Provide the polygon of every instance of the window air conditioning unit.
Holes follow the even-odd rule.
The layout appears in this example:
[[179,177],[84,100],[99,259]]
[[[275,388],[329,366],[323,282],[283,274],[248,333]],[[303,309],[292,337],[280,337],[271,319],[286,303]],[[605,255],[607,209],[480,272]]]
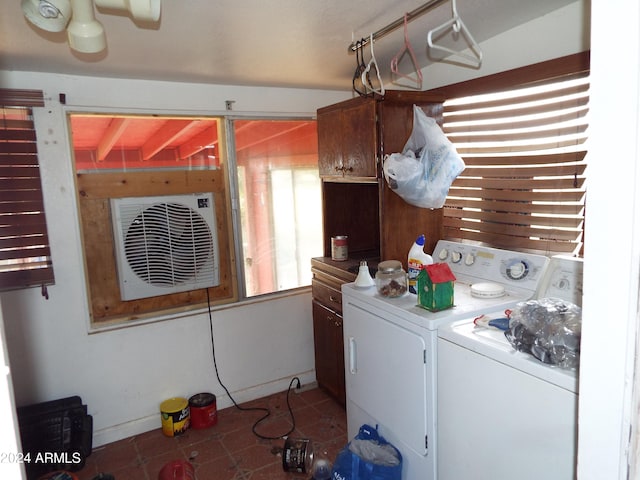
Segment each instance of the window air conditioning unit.
[[219,258],[214,199],[212,193],[167,196],[120,198],[111,200],[111,207],[117,268],[121,298],[126,301],[205,288],[219,285]]

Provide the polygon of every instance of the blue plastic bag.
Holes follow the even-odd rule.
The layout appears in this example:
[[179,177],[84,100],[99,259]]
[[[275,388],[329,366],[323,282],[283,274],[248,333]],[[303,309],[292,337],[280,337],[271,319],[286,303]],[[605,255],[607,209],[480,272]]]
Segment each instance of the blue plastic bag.
[[[332,470],[332,480],[401,480],[402,464],[402,457],[399,451],[379,434],[377,429],[365,424],[361,426],[356,437],[339,452]],[[385,458],[373,458],[368,455],[364,458],[359,446],[371,445],[373,451],[383,452]],[[360,455],[353,451],[360,451]]]

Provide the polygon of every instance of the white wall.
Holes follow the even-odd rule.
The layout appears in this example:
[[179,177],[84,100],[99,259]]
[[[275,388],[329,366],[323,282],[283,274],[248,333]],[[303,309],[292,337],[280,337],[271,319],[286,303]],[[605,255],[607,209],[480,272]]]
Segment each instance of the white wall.
[[[638,464],[637,451],[628,453],[629,443],[638,444],[638,399],[640,383],[634,364],[637,360],[639,309],[640,245],[640,63],[640,6],[637,0],[614,0],[609,2],[593,2],[589,144],[587,160],[588,190],[585,245],[583,317],[580,384],[578,477],[582,480],[617,480],[637,478]],[[634,465],[635,476],[627,476],[628,465]],[[633,394],[637,404],[632,404]],[[617,51],[624,51],[623,57]]]
[[[201,314],[106,332],[90,333],[74,184],[65,119],[66,110],[102,108],[108,109],[213,114],[224,113],[226,100],[235,100],[233,111],[240,114],[275,114],[312,113],[319,107],[351,97],[350,92],[176,84],[170,83],[0,71],[0,87],[43,89],[48,100],[45,108],[38,109],[36,121],[43,176],[43,187],[57,284],[49,288],[50,300],[42,298],[38,289],[0,294],[5,323],[17,403],[23,404],[79,394],[94,417],[95,446],[160,426],[158,403],[172,395],[188,396],[199,391],[211,391],[219,397],[219,408],[230,404],[215,379],[212,366],[207,315]],[[214,331],[220,375],[240,402],[285,389],[292,375],[300,375],[304,384],[314,380],[310,293],[306,291],[296,295],[214,312]],[[524,30],[511,31],[482,45],[486,61],[481,72],[430,66],[425,76],[427,88],[499,71],[584,50],[584,20],[580,0],[557,15],[550,15],[530,23]],[[531,43],[531,37],[544,38],[550,27],[557,33],[553,42]],[[58,104],[59,93],[66,94],[67,108]],[[562,18],[563,29],[558,29],[558,15]],[[523,56],[522,51],[535,53]]]
[[534,64],[550,59],[588,50],[590,45],[590,2],[586,0],[579,0],[564,7],[525,24],[514,28],[482,43],[483,61],[480,69],[461,67],[443,62],[433,63],[422,70],[425,90],[491,74],[525,65]]
[[[111,331],[91,332],[85,287],[73,170],[71,166],[69,140],[65,119],[67,111],[104,108],[127,111],[188,112],[203,114],[224,113],[226,100],[234,100],[234,112],[238,114],[251,110],[269,115],[313,115],[317,108],[350,97],[349,92],[335,92],[177,84],[12,72],[0,74],[3,87],[44,89],[47,107],[34,111],[56,283],[49,288],[50,300],[44,300],[38,288],[1,294],[17,404],[22,405],[76,394],[81,396],[94,418],[95,444],[99,445],[160,426],[159,405],[162,400],[174,396],[188,396],[205,390],[217,394],[219,409],[232,404],[216,380],[213,368],[208,316],[205,312],[175,319]],[[286,389],[292,376],[298,375],[304,384],[315,381],[310,293],[308,289],[296,294],[215,311],[213,315],[216,351],[221,377],[237,401],[244,401]],[[66,95],[66,107],[58,102],[60,92]]]

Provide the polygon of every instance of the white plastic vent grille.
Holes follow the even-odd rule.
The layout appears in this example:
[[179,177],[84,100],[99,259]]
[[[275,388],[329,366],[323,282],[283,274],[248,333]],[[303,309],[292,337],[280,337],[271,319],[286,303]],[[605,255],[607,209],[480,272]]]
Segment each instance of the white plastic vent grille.
[[116,256],[122,301],[186,291],[219,285],[218,245],[215,224],[215,212],[212,193],[189,195],[112,199],[112,214],[116,239]]

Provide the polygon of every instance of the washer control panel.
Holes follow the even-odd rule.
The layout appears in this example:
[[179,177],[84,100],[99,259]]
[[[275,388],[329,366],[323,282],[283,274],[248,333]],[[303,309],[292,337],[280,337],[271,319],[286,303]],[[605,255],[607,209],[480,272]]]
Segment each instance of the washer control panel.
[[479,282],[492,282],[529,291],[533,294],[539,286],[549,262],[549,258],[543,255],[539,255],[474,245],[444,240],[440,240],[437,244],[432,256],[437,261],[448,264],[458,281],[472,284]]
[[583,259],[569,256],[558,255],[551,258],[548,268],[537,293],[537,298],[554,297],[571,302],[581,307],[582,303],[583,288],[582,284],[583,272]]

